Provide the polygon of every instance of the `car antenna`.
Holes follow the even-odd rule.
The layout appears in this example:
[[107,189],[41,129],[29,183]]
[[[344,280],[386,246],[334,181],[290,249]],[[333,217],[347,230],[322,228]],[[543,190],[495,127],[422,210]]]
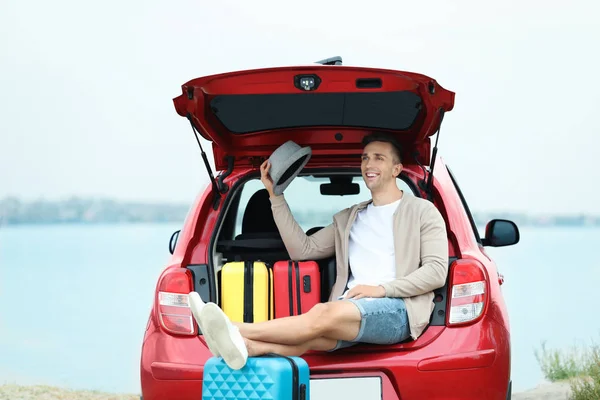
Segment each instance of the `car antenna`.
[[190,123],[196,139],[201,151],[201,154],[203,159],[212,184],[212,189],[216,196],[214,205],[216,209],[216,207],[221,197],[221,192],[214,176],[206,155],[203,149],[198,135],[199,135],[194,125],[190,114],[188,112],[187,117]]
[[440,137],[441,126],[444,116],[445,112],[443,108],[440,108],[440,120],[437,133],[436,138],[435,144],[432,153],[432,159],[427,182],[425,190],[427,195],[427,199],[431,202],[433,198],[432,191],[433,175],[435,164],[437,154],[439,135]]

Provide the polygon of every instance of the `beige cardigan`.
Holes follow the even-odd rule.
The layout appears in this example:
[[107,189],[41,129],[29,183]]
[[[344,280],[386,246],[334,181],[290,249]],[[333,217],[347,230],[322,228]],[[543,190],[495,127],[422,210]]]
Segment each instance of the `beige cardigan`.
[[[404,194],[401,202],[394,214],[394,236],[397,279],[383,285],[387,297],[399,297],[405,300],[412,338],[417,339],[429,323],[434,306],[433,299],[433,290],[442,287],[445,283],[448,270],[448,242],[445,223],[440,213],[431,202],[417,197]],[[283,195],[271,198],[273,216],[290,257],[295,260],[316,260],[336,256],[337,276],[329,300],[335,300],[344,293],[349,277],[348,246],[350,230],[358,212],[366,207],[372,200],[363,202],[341,211],[334,216],[332,223],[308,237],[295,220]]]

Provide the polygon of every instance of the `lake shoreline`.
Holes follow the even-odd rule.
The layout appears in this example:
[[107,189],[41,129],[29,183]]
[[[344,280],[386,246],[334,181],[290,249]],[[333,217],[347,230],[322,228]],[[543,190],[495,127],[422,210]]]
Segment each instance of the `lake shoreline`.
[[112,393],[88,390],[77,390],[54,386],[40,385],[29,385],[7,384],[2,384],[0,387],[0,400],[84,400],[140,400],[140,395],[117,393]]
[[571,392],[570,383],[566,381],[559,381],[557,382],[544,382],[534,388],[521,392],[512,394],[511,399],[514,400],[568,400]]
[[[74,390],[59,387],[42,385],[27,385],[5,384],[0,386],[0,400],[34,400],[112,400],[140,400],[140,395],[121,393],[110,393],[98,391]],[[532,389],[517,393],[513,393],[512,400],[567,400],[570,392],[570,387],[568,382],[559,382],[547,383],[545,382]]]

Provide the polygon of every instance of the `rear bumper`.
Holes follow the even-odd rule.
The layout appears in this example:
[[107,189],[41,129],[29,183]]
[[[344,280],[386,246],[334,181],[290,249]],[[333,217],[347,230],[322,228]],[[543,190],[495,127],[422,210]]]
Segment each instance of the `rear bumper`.
[[199,337],[177,337],[164,333],[151,321],[148,326],[142,347],[140,368],[141,391],[144,400],[172,399],[191,400],[201,399],[203,369],[204,363],[211,355],[207,348],[202,343]]
[[[473,399],[506,400],[510,381],[510,352],[508,331],[491,319],[485,318],[474,326],[451,329],[447,327],[435,341],[423,348],[411,351],[377,352],[342,351],[331,353],[311,353],[303,356],[311,367],[311,378],[355,377],[376,376],[381,377],[384,400],[441,399]],[[179,338],[168,335],[151,327],[144,341],[141,364],[141,379],[142,395],[145,400],[164,399],[196,399],[201,398],[203,366],[210,354],[199,338]]]

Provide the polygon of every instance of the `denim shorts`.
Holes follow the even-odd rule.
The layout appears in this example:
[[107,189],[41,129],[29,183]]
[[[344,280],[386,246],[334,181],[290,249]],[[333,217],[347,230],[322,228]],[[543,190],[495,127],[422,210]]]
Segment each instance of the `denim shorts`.
[[389,298],[385,297],[383,298],[342,299],[337,301],[348,301],[354,303],[360,311],[361,315],[361,319],[359,331],[357,337],[351,341],[338,340],[337,344],[331,351],[355,345],[359,343],[365,343],[387,345],[399,343],[410,337],[410,328],[405,303],[403,299],[399,298]]

